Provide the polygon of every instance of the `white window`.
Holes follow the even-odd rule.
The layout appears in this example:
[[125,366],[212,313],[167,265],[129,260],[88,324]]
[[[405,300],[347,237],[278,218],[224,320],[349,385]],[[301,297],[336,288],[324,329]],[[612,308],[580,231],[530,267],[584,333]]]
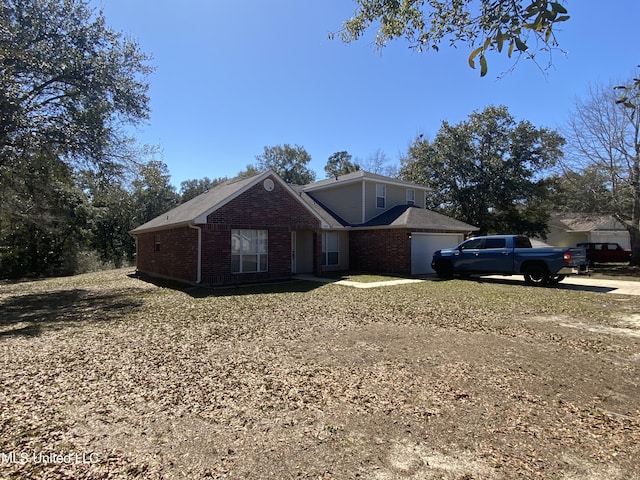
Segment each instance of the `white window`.
[[161,242],[160,235],[158,234],[156,234],[154,240],[154,251],[158,252],[161,248]]
[[266,272],[268,265],[268,237],[267,230],[232,230],[232,273]]
[[415,190],[411,189],[407,189],[406,192],[406,200],[408,205],[415,205]]
[[322,237],[322,266],[334,266],[339,264],[339,239],[338,232],[323,232]]
[[386,186],[384,185],[376,185],[376,207],[379,208],[385,208],[386,206]]

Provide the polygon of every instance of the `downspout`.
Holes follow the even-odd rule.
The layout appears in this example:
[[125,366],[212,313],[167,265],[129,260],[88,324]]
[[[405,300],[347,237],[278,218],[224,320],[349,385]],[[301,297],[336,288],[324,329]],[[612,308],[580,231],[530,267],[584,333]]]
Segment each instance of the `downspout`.
[[361,197],[362,195],[361,202],[361,215],[362,213],[361,223],[366,223],[366,197],[365,193],[366,187],[366,182],[362,181],[362,186]]
[[197,273],[196,284],[201,284],[202,267],[201,269],[202,245],[202,232],[201,228],[192,223],[188,223],[189,228],[197,230],[198,234],[197,247]]

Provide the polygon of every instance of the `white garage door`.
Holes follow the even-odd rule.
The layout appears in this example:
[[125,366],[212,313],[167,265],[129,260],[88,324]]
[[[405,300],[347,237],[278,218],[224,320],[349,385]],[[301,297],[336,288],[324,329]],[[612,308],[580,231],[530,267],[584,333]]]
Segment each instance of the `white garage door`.
[[425,233],[412,233],[411,242],[411,274],[416,275],[434,273],[431,264],[432,257],[434,252],[440,249],[454,247],[463,241],[463,234]]
[[630,249],[630,236],[628,232],[621,232],[611,231],[607,232],[601,231],[593,231],[590,235],[589,242],[600,242],[617,243],[621,246],[626,249]]

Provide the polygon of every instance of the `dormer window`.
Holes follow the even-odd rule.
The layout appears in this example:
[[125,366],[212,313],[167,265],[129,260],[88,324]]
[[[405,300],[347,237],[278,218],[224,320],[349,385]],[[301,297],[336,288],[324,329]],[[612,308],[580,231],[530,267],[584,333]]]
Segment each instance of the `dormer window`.
[[376,185],[376,207],[379,208],[386,208],[386,186],[384,185]]

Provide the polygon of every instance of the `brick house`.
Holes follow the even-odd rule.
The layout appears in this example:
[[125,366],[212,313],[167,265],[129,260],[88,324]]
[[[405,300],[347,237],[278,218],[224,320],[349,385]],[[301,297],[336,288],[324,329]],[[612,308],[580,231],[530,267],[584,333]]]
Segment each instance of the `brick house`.
[[319,274],[329,270],[346,270],[407,275],[431,273],[430,258],[436,249],[455,245],[477,228],[425,209],[426,188],[383,176],[361,171],[303,186],[288,185],[274,172],[269,170],[254,176],[230,180],[136,228],[130,232],[136,238],[138,271],[153,276],[195,284],[213,285],[234,284],[286,278],[299,273]]

